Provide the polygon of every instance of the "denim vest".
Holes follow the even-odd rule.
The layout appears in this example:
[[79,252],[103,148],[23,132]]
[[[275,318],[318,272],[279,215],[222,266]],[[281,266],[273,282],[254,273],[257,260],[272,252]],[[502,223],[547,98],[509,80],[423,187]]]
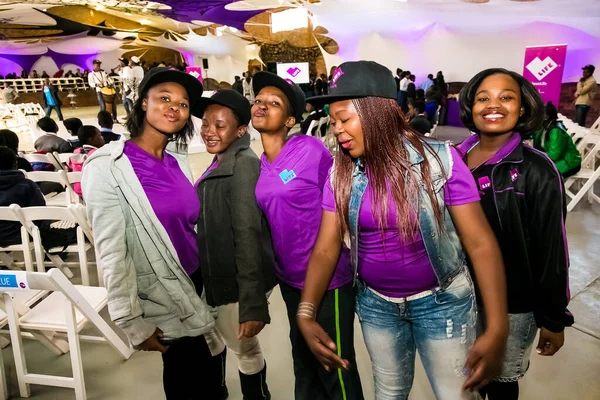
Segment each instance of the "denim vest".
[[[441,232],[439,228],[434,213],[432,204],[423,182],[420,182],[419,205],[419,226],[427,252],[440,286],[442,290],[446,289],[453,279],[465,266],[465,256],[460,241],[444,200],[444,186],[451,171],[451,157],[448,143],[425,139],[430,148],[438,155],[442,165],[440,165],[429,148],[425,147],[429,164],[436,197],[444,216],[444,225]],[[368,178],[361,160],[357,159],[354,171],[349,211],[350,246],[351,250],[351,261],[355,279],[357,275],[358,257],[358,222],[362,199],[368,184]],[[410,143],[406,142],[406,146],[411,164],[416,178],[420,180],[420,171],[423,158]]]

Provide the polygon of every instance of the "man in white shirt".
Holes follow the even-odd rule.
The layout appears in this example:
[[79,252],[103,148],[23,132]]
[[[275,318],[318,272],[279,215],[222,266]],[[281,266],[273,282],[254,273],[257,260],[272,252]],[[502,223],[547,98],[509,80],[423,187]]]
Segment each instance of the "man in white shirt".
[[132,102],[132,110],[133,108],[133,104],[138,100],[139,94],[139,88],[140,84],[144,77],[144,70],[141,66],[139,57],[135,56],[132,56],[129,65],[131,69],[131,74],[130,79],[128,82],[128,86],[130,90],[127,95],[128,99]]
[[401,74],[402,78],[399,83],[400,97],[399,95],[400,101],[400,106],[403,110],[407,110],[408,100],[407,90],[410,82],[409,79],[411,72],[409,71],[405,71]]
[[132,105],[131,101],[128,99],[126,95],[129,89],[127,82],[131,75],[132,71],[129,65],[129,60],[123,57],[119,58],[119,65],[115,71],[119,74],[121,84],[121,88],[122,102],[128,117],[131,113]]
[[[107,73],[101,69],[101,61],[95,59],[93,62],[94,67],[93,71],[89,73],[88,78],[88,82],[90,87],[95,89],[97,93],[97,97],[101,112],[106,110],[106,105],[101,92],[101,89],[105,87],[110,88],[114,88],[114,84],[113,79],[109,77]],[[112,113],[113,117],[116,121],[116,105],[113,101],[113,108]]]
[[243,95],[248,99],[251,104],[254,103],[254,98],[255,96],[252,85],[252,74],[248,71],[242,83],[243,89]]

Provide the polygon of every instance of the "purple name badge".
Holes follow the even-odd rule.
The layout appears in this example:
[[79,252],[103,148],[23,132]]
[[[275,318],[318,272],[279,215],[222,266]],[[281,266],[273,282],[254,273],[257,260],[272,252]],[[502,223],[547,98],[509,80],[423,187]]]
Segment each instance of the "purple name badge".
[[491,187],[491,182],[489,177],[485,176],[478,179],[478,182],[480,190],[483,191]]
[[513,169],[510,173],[512,182],[514,182],[518,179],[519,175],[517,169]]

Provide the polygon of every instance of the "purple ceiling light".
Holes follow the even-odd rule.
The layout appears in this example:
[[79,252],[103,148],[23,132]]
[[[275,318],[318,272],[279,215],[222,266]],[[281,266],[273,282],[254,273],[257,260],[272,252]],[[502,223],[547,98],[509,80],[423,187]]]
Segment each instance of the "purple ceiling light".
[[165,16],[181,22],[190,22],[196,20],[206,21],[229,26],[236,28],[240,30],[244,30],[244,25],[247,20],[258,14],[264,12],[264,10],[243,11],[232,11],[225,8],[227,4],[235,2],[231,0],[205,0],[201,1],[179,0],[160,0],[160,3],[170,6],[170,10],[154,10]]

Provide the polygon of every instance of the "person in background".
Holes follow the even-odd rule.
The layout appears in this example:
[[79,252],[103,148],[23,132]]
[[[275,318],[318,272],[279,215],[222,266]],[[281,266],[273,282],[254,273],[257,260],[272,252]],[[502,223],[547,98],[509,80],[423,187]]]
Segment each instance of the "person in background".
[[329,82],[327,78],[326,74],[322,73],[319,78],[315,81],[315,93],[318,95],[322,95],[327,94],[329,86]]
[[77,68],[74,76],[80,78],[84,77],[83,76],[83,75],[80,68]]
[[66,74],[65,73],[65,78],[70,78],[74,77],[74,74],[72,70],[68,70]]
[[243,82],[239,75],[238,77],[237,74],[234,78],[234,82],[232,85],[232,89],[243,95],[244,94],[243,89]]
[[448,87],[443,74],[441,70],[437,74],[435,86],[437,93],[439,93],[438,99],[438,103],[440,106],[439,121],[437,121],[438,124],[444,126],[447,122],[448,100]]
[[396,85],[396,91],[399,92],[400,90],[400,82],[402,78],[402,75],[403,71],[401,68],[397,68],[395,77],[394,77]]
[[409,71],[404,71],[403,73],[402,71],[401,79],[399,85],[399,89],[400,93],[399,97],[400,101],[399,104],[402,110],[406,112],[407,108],[408,98],[407,89],[408,91],[408,86],[410,82],[410,78],[411,72]]
[[[274,74],[267,72],[258,72],[253,82],[256,99],[252,109],[252,125],[260,133],[264,151],[261,160],[261,174],[256,186],[256,198],[270,225],[276,263],[275,271],[286,307],[289,322],[295,380],[294,396],[295,400],[362,400],[363,396],[359,373],[355,363],[354,342],[354,311],[355,297],[348,251],[339,252],[335,261],[338,265],[335,275],[328,283],[327,293],[317,315],[317,319],[328,333],[338,339],[342,356],[350,360],[353,365],[349,370],[329,371],[324,369],[310,351],[297,325],[296,316],[310,253],[316,241],[321,219],[320,205],[324,188],[329,176],[328,172],[333,162],[331,155],[320,139],[306,135],[288,136],[290,130],[300,118],[305,108],[305,97],[299,87]],[[334,85],[338,77],[334,74]]]
[[119,58],[119,64],[117,68],[117,73],[120,78],[121,88],[122,103],[126,112],[126,116],[130,115],[133,102],[126,96],[131,92],[132,88],[129,87],[129,81],[132,77],[132,70],[129,65],[129,60],[123,57]]
[[[479,203],[479,193],[470,172],[452,145],[424,137],[407,128],[403,113],[397,104],[392,72],[382,65],[367,61],[343,63],[335,91],[329,96],[308,101],[329,104],[332,129],[340,145],[336,155],[335,165],[323,191],[322,216],[318,238],[311,255],[297,318],[298,324],[312,352],[328,368],[349,368],[349,363],[339,353],[339,347],[318,323],[319,307],[346,237],[349,242],[357,296],[356,309],[372,364],[376,399],[407,399],[413,385],[416,355],[418,351],[436,398],[442,400],[477,399],[475,391],[498,372],[505,346],[508,327],[502,258],[496,241]],[[473,281],[467,265],[465,251],[473,262],[476,279],[481,289],[488,325],[484,334],[475,341],[477,312]]]
[[412,129],[424,135],[432,131],[433,126],[429,120],[427,115],[425,111],[425,103],[420,100],[415,100],[409,103],[408,108],[409,124]]
[[548,102],[545,107],[545,119],[542,125],[542,129],[538,130],[534,135],[534,147],[538,150],[545,152],[554,163],[564,180],[580,171],[582,159],[581,155],[573,141],[572,137],[567,133],[566,129],[560,120],[558,120],[558,112],[553,103]]
[[27,72],[28,71],[22,70],[20,77],[23,79],[25,79],[29,78],[29,76]]
[[37,79],[41,78],[40,77],[38,73],[37,70],[33,70],[32,73],[31,78]]
[[306,104],[306,110],[308,114],[305,119],[301,122],[300,126],[302,134],[308,134],[312,136],[324,136],[326,132],[326,124],[321,125],[321,132],[316,132],[316,128],[317,127],[313,128],[313,132],[308,132],[308,129],[313,121],[318,121],[322,118],[327,117],[327,114],[323,108],[317,108],[311,104]]
[[100,131],[105,141],[105,143],[109,143],[113,141],[119,141],[121,136],[113,132],[113,128],[114,122],[110,114],[106,111],[100,111],[97,116],[98,124],[100,127]]
[[[407,102],[410,103],[410,102],[415,100],[416,98],[416,87],[415,82],[414,84],[416,77],[412,73],[409,77],[409,83],[407,89]],[[407,106],[408,108],[408,103]]]
[[[0,131],[0,146],[4,146],[10,149],[17,155],[18,155],[19,139],[18,135],[14,132],[5,128]],[[27,172],[32,172],[33,168],[29,161],[22,157],[18,156],[17,158],[17,169],[26,171]]]
[[595,66],[591,65],[587,65],[582,68],[584,74],[577,84],[577,89],[575,93],[575,102],[576,114],[575,121],[581,126],[585,126],[588,112],[593,104],[594,99],[597,88],[597,83],[593,75],[595,71]]
[[[85,162],[93,153],[105,144],[104,139],[96,126],[87,125],[81,127],[78,132],[78,137],[81,147],[75,149],[73,153],[74,155],[69,158],[67,165],[71,172],[81,172]],[[78,182],[73,184],[73,189],[78,195],[82,196],[81,184]]]
[[[0,145],[0,207],[7,207],[13,204],[17,204],[21,207],[44,206],[46,205],[44,197],[37,184],[26,178],[22,171],[18,171],[18,158],[13,149]],[[19,222],[5,221],[0,221],[0,247],[5,247],[22,243],[21,230],[21,225]]]
[[57,135],[59,128],[55,121],[49,117],[43,117],[36,123],[39,129],[45,133],[37,139],[34,144],[34,147],[37,152],[50,152],[67,153],[72,152],[72,147],[70,143]]
[[416,92],[416,100],[419,100],[425,102],[425,91],[422,89],[417,89]]
[[246,74],[245,78],[243,81],[243,94],[248,100],[251,105],[254,101],[255,95],[253,88],[252,79],[252,75],[250,71],[247,71]]
[[429,74],[427,77],[427,79],[420,84],[422,85],[419,85],[419,89],[421,89],[425,92],[432,86],[434,85],[433,76],[433,74]]
[[45,71],[43,71],[41,77],[42,79],[49,78],[50,78],[49,74]]
[[88,216],[96,241],[96,250],[103,269],[110,316],[138,350],[160,352],[163,360],[163,385],[167,400],[202,399],[221,400],[221,383],[225,376],[221,368],[214,368],[211,353],[204,336],[214,328],[214,319],[209,308],[202,299],[203,285],[196,234],[200,205],[187,159],[187,144],[194,134],[190,111],[194,109],[203,92],[202,84],[190,74],[158,67],[147,74],[142,82],[138,99],[127,122],[131,140],[110,142],[89,157],[83,169],[82,188]]
[[43,92],[45,108],[45,116],[48,117],[51,115],[52,110],[56,110],[57,115],[60,121],[64,120],[61,108],[62,102],[59,97],[58,92],[58,88],[52,84],[49,78],[45,78],[43,84]]
[[132,56],[129,62],[129,66],[131,69],[131,75],[128,79],[129,92],[127,95],[127,97],[132,104],[138,100],[139,90],[140,85],[145,75],[145,71],[140,64],[141,64],[140,58],[136,56]]
[[64,126],[71,136],[72,138],[67,140],[71,145],[74,150],[81,146],[78,138],[78,134],[79,130],[83,125],[82,121],[78,118],[68,118],[63,121]]
[[87,69],[85,69],[82,75],[82,77],[85,81],[86,80],[89,78],[90,71]]
[[552,356],[564,345],[564,329],[574,323],[573,317],[567,309],[569,298],[568,270],[569,266],[568,247],[564,223],[565,197],[561,175],[549,157],[542,152],[523,144],[542,124],[544,104],[537,89],[519,74],[498,67],[479,72],[461,91],[460,102],[462,123],[472,132],[477,133],[468,138],[458,147],[478,184],[482,207],[499,243],[504,262],[507,284],[507,304],[509,316],[509,334],[501,373],[481,391],[482,396],[494,400],[516,400],[519,396],[519,380],[524,376],[530,366],[530,356],[538,328],[540,337],[535,351],[542,356]]
[[64,74],[64,70],[62,69],[58,70],[53,76],[53,78],[62,78]]
[[104,70],[101,69],[102,62],[97,59],[93,61],[94,69],[88,76],[88,83],[91,88],[95,89],[97,94],[97,98],[101,111],[106,111],[106,105],[102,96],[101,90],[103,87],[107,87],[112,86],[112,78],[109,77]]
[[2,93],[3,95],[4,100],[7,104],[11,104],[19,97],[18,93],[10,81],[5,81],[4,84],[4,88]]
[[218,90],[209,98],[203,97],[192,114],[202,119],[201,134],[208,152],[214,155],[213,161],[196,184],[201,206],[198,228],[198,245],[201,250],[200,263],[205,286],[207,303],[218,310],[215,332],[206,338],[212,353],[221,361],[217,365],[224,367],[227,347],[237,356],[243,400],[267,400],[271,398],[266,381],[267,365],[257,335],[271,320],[269,313],[267,297],[276,284],[272,243],[268,223],[257,203],[254,190],[260,173],[260,161],[250,147],[250,138],[246,131],[251,118],[251,107],[245,97],[233,90]]

